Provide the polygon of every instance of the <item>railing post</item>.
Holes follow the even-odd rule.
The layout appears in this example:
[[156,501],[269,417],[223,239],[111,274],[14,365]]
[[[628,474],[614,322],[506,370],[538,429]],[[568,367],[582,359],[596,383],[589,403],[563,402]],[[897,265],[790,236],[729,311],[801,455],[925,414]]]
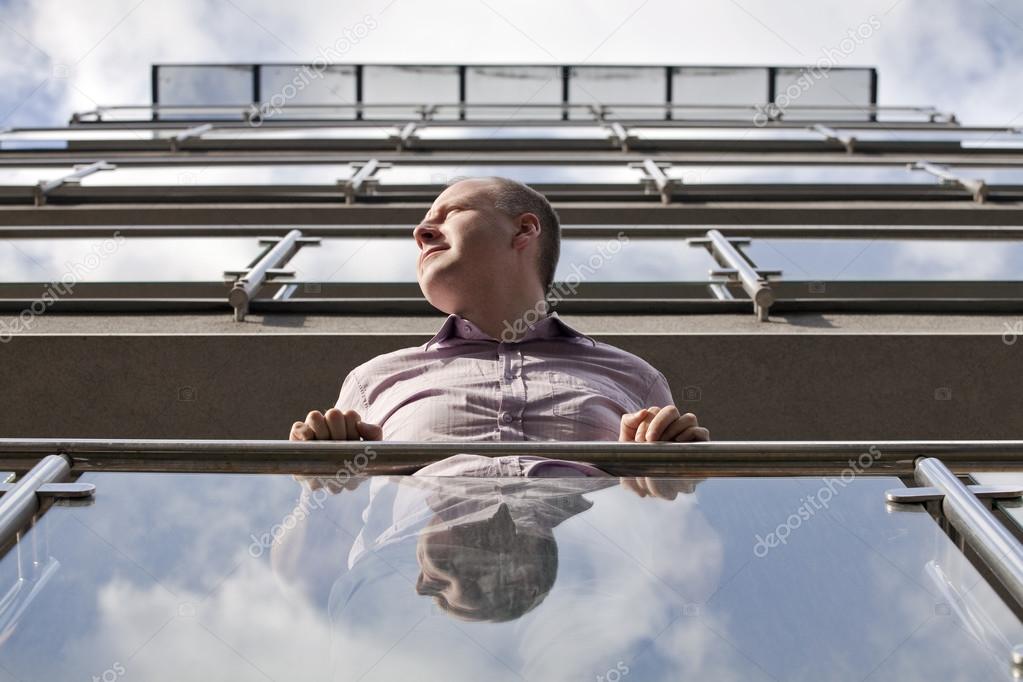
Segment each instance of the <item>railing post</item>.
[[39,510],[40,504],[37,490],[45,484],[66,480],[70,473],[70,460],[62,455],[48,455],[41,460],[8,491],[0,499],[0,546],[6,546],[30,521]]

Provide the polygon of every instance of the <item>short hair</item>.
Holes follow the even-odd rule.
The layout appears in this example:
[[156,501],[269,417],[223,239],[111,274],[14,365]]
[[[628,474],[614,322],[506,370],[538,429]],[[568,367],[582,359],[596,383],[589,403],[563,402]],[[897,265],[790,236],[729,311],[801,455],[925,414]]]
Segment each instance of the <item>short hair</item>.
[[561,230],[559,217],[549,201],[543,194],[518,181],[496,176],[474,178],[487,181],[495,208],[508,216],[515,217],[525,213],[532,213],[538,217],[541,229],[539,241],[538,270],[541,283],[546,293],[551,288],[560,254]]
[[[447,542],[457,548],[462,561],[452,562],[449,570],[459,578],[462,589],[461,598],[470,604],[470,609],[455,608],[439,595],[434,594],[437,606],[449,614],[466,621],[506,622],[517,619],[537,607],[546,597],[554,585],[558,571],[558,549],[554,536],[530,531],[516,532],[510,538],[494,532],[491,522],[467,524],[450,528],[451,537]],[[433,592],[423,590],[417,583],[416,592],[425,595]]]

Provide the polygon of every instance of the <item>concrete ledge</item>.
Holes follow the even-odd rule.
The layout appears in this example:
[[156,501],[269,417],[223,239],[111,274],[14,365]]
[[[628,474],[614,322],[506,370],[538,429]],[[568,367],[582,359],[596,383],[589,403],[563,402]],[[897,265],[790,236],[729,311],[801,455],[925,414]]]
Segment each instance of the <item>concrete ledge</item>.
[[[679,407],[696,412],[718,440],[1008,439],[1023,437],[1023,339],[1010,346],[1002,340],[1000,327],[983,334],[959,333],[837,333],[817,328],[785,334],[703,332],[695,334],[593,332],[593,324],[579,324],[584,331],[645,358],[667,375]],[[295,328],[255,334],[52,334],[16,336],[0,347],[0,435],[7,437],[242,438],[285,438],[292,422],[311,410],[332,406],[344,376],[354,366],[378,354],[425,341],[437,328],[435,319],[417,321],[427,328],[423,333],[295,333]]]

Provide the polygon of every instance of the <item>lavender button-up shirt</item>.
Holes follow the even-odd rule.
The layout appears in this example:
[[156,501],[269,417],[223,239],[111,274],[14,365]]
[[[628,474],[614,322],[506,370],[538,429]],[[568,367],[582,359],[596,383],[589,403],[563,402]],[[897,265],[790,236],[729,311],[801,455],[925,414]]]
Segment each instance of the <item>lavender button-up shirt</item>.
[[438,333],[425,344],[381,355],[355,368],[344,380],[336,406],[342,410],[355,409],[365,421],[382,426],[384,440],[409,441],[542,441],[618,440],[621,415],[646,407],[674,404],[665,376],[641,358],[605,343],[600,343],[570,327],[554,313],[532,325],[526,335],[517,342],[498,342],[466,319],[450,314]]

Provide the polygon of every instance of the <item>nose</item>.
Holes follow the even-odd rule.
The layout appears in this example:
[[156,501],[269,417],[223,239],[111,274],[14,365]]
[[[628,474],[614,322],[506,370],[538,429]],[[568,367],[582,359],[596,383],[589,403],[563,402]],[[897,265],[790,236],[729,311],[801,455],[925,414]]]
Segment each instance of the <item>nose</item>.
[[432,596],[443,593],[444,589],[448,583],[436,579],[427,577],[422,571],[418,577],[415,589],[418,594],[424,596]]
[[439,231],[434,225],[427,223],[421,223],[413,229],[413,236],[420,250],[437,241],[440,235]]

